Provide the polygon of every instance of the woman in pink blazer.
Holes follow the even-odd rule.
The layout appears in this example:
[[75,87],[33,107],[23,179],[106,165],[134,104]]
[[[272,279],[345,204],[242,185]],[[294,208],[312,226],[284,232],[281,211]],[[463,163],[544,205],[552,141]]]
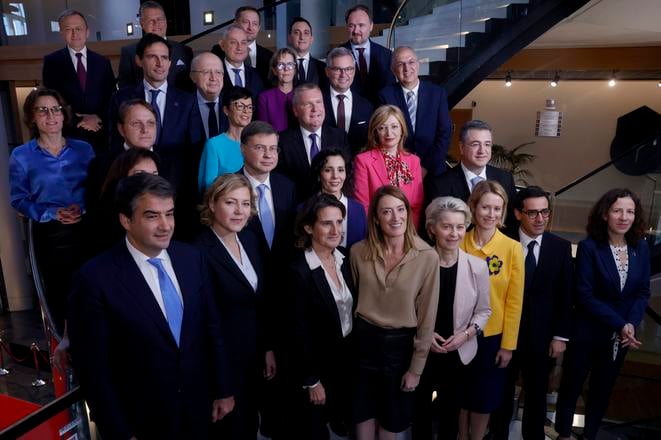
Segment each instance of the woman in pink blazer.
[[383,105],[375,110],[370,120],[366,151],[357,155],[354,160],[354,196],[364,207],[367,212],[370,201],[375,190],[385,185],[390,185],[400,188],[406,196],[410,204],[412,211],[414,224],[418,229],[423,202],[423,178],[420,163],[418,156],[405,151],[403,147],[407,137],[407,127],[404,116],[397,106],[389,105]]

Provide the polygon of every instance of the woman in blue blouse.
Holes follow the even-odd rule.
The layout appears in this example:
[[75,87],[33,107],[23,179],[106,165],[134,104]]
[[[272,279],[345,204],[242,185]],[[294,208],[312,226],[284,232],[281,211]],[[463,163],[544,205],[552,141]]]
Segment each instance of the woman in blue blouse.
[[648,246],[644,239],[645,221],[640,199],[628,189],[613,189],[604,194],[591,210],[586,230],[589,237],[579,243],[576,258],[575,295],[577,300],[573,336],[568,344],[563,365],[563,375],[558,397],[555,429],[560,435],[559,439],[569,439],[577,400],[582,391],[585,380],[590,373],[589,389],[586,400],[583,438],[590,440],[595,439],[602,419],[608,407],[610,395],[623,362],[629,348],[638,349],[642,343],[636,338],[636,328],[642,320],[650,295],[650,262]]
[[36,256],[45,286],[48,304],[58,330],[62,332],[65,313],[66,299],[72,273],[81,262],[81,221],[85,212],[84,199],[84,183],[87,177],[88,166],[94,155],[92,147],[86,142],[64,137],[62,133],[63,125],[71,120],[71,111],[57,91],[38,87],[29,94],[24,105],[24,121],[29,128],[33,137],[30,141],[14,149],[11,154],[9,164],[11,204],[20,213],[34,221],[34,236]]

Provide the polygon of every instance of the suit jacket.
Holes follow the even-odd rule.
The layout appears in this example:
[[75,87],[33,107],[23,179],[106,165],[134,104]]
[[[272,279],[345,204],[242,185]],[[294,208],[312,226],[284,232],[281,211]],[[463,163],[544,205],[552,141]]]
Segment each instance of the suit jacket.
[[589,238],[579,242],[576,258],[576,269],[575,284],[577,301],[574,339],[589,341],[608,341],[614,332],[618,333],[626,323],[631,323],[636,327],[641,323],[650,295],[650,262],[648,244],[641,239],[636,246],[628,245],[628,272],[624,288],[620,290],[620,281],[615,262],[608,243],[599,243]]
[[[270,60],[274,53],[270,50],[258,44],[256,46],[257,50],[256,59],[257,66],[252,66],[253,69],[256,69],[262,84],[262,90],[265,84],[270,84],[269,78]],[[218,43],[212,47],[211,52],[218,56],[221,60],[225,60],[225,54]],[[245,86],[252,90],[255,97],[261,90],[257,91],[250,88],[251,87]],[[227,82],[227,77],[224,84],[232,84],[231,82]]]
[[[216,112],[217,117],[219,126],[219,134],[224,133],[228,128],[228,122],[227,117],[223,111],[222,100],[222,92],[220,93],[218,104],[218,108]],[[204,106],[206,107],[206,104],[201,104],[197,99],[197,93],[194,94],[196,104],[198,108],[197,119],[198,129],[203,136],[206,141],[209,137],[207,132],[208,131],[204,129],[206,121],[203,122],[202,118],[202,114],[201,107]]]
[[[302,134],[298,125],[288,129],[280,134],[278,143],[280,148],[280,153],[278,161],[277,170],[292,180],[295,186],[299,202],[305,200],[314,193],[316,177],[312,175]],[[348,139],[345,131],[325,125],[322,128],[320,149],[335,148],[339,148],[345,150],[350,155],[348,144]]]
[[366,238],[367,234],[367,220],[365,211],[362,205],[356,200],[348,196],[347,201],[348,208],[347,211],[347,252],[351,247],[352,245]]
[[103,56],[87,48],[87,70],[86,89],[82,90],[74,65],[67,47],[44,56],[42,80],[44,86],[58,91],[73,110],[74,116],[71,125],[65,129],[67,135],[90,143],[97,153],[107,148],[107,139],[104,129],[94,133],[75,126],[81,119],[74,114],[94,114],[101,118],[103,125],[107,124],[107,110],[112,94],[116,90],[114,76],[109,60]]
[[[304,386],[312,385],[332,374],[337,375],[342,373],[335,365],[347,365],[350,360],[347,352],[343,348],[345,340],[335,299],[322,267],[311,270],[307,262],[303,251],[299,251],[290,265],[287,278],[290,292],[294,297],[295,325],[294,344],[297,357],[296,362],[299,371],[297,383]],[[343,260],[340,273],[354,298],[355,293],[348,254]]]
[[[325,87],[328,83],[325,71],[326,64],[322,61],[311,56],[310,56],[307,70],[304,83],[313,83],[318,85],[321,87]],[[298,74],[295,78],[295,86],[296,86],[302,83],[298,79]]]
[[[550,343],[555,335],[567,339],[571,338],[572,289],[573,267],[570,242],[548,232],[544,232],[542,239],[537,266],[532,276],[532,280],[524,292],[521,320],[518,343],[518,349],[540,353],[547,353]],[[526,278],[531,275],[526,273]]]
[[[191,48],[174,41],[169,40],[171,48],[171,64],[168,76],[168,83],[174,85],[180,89],[191,93],[195,91],[195,85],[189,77],[193,52]],[[135,61],[137,43],[121,47],[119,70],[117,80],[119,89],[126,87],[138,85],[142,82],[143,76],[142,68],[137,65]]]
[[[483,330],[491,314],[489,294],[489,273],[484,261],[459,249],[457,272],[453,308],[453,323],[454,333],[466,330],[471,324],[476,324]],[[477,338],[473,336],[458,348],[458,353],[463,364],[467,365],[475,356],[478,347]]]
[[[354,195],[357,201],[363,205],[366,214],[373,194],[376,190],[382,186],[390,184],[383,156],[379,150],[373,149],[359,154],[354,159]],[[424,197],[422,176],[419,158],[413,154],[404,152],[401,155],[402,160],[408,165],[413,177],[412,181],[408,184],[403,184],[400,188],[406,196],[410,204],[413,216],[414,227],[418,229],[420,222],[420,217],[423,206]]]
[[[369,99],[375,106],[379,105],[378,91],[396,81],[391,69],[392,52],[388,49],[375,42],[370,39],[370,57],[367,76],[365,82],[362,80],[357,59],[356,60],[356,74],[351,89],[355,92]],[[353,52],[351,49],[351,44],[349,40],[341,46]]]
[[445,162],[451,138],[452,124],[449,114],[446,92],[441,86],[425,81],[419,81],[415,131],[413,128],[406,103],[406,99],[400,84],[392,84],[379,91],[379,97],[382,104],[390,104],[399,107],[406,119],[409,136],[406,141],[406,148],[420,157],[422,167],[428,171],[429,177],[438,176],[447,168]]
[[226,352],[216,305],[212,297],[204,260],[197,250],[187,245],[171,242],[168,252],[180,287],[184,306],[180,344],[176,344],[165,317],[123,240],[108,251],[84,265],[77,275],[69,301],[68,329],[74,366],[94,418],[104,438],[136,438],[154,439],[207,438],[212,400],[232,395],[231,382],[228,369],[229,362]]
[[[261,78],[257,70],[253,67],[247,66],[244,63],[245,75],[245,80],[244,87],[251,91],[254,105],[257,101],[257,96],[265,89],[264,82]],[[224,66],[224,84],[223,88],[227,90],[231,87],[234,87],[228,71]]]
[[[351,151],[355,155],[362,151],[365,147],[367,142],[369,122],[374,110],[373,106],[368,100],[357,94],[352,92],[351,120],[349,121],[348,140]],[[325,109],[325,118],[324,123],[332,127],[337,128],[337,121],[334,113],[331,99],[330,86],[326,86],[322,91]]]

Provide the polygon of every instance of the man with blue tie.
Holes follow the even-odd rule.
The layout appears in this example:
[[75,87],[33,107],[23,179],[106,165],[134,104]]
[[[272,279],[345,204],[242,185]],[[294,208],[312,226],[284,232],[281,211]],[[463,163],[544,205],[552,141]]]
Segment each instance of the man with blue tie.
[[237,24],[232,24],[223,30],[219,44],[225,55],[223,60],[225,73],[224,82],[226,86],[244,87],[252,91],[254,99],[264,88],[264,84],[255,67],[250,66],[246,61],[249,55],[249,43],[247,35],[243,28]]
[[421,81],[418,76],[419,62],[413,48],[402,46],[393,51],[392,70],[398,80],[398,84],[392,84],[379,91],[380,101],[384,104],[391,104],[399,107],[405,116],[409,135],[406,140],[406,148],[420,157],[423,174],[431,177],[440,175],[446,168],[445,162],[451,138],[452,124],[449,114],[446,93],[442,87],[427,81]]
[[109,250],[89,262],[78,272],[70,298],[68,329],[73,363],[93,419],[105,439],[155,439],[208,438],[211,423],[224,417],[234,406],[227,358],[216,304],[213,298],[201,254],[195,248],[171,241],[174,228],[174,193],[171,185],[162,177],[144,173],[126,178],[119,183],[116,195],[120,223],[126,231],[126,238]]

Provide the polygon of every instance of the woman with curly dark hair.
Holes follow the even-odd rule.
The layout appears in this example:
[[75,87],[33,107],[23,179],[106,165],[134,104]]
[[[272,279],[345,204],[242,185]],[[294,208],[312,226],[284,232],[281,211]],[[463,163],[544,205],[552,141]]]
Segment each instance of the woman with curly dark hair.
[[648,245],[643,239],[645,227],[644,216],[640,200],[633,192],[627,189],[613,189],[604,194],[590,211],[587,228],[588,238],[579,243],[576,260],[576,279],[575,290],[577,301],[573,337],[568,345],[563,366],[563,375],[559,393],[555,428],[560,435],[559,439],[569,439],[577,398],[581,394],[586,377],[590,374],[589,390],[586,401],[585,424],[583,439],[594,439],[607,408],[612,389],[629,347],[636,349],[642,344],[636,339],[635,330],[641,321],[650,295],[650,263]]

